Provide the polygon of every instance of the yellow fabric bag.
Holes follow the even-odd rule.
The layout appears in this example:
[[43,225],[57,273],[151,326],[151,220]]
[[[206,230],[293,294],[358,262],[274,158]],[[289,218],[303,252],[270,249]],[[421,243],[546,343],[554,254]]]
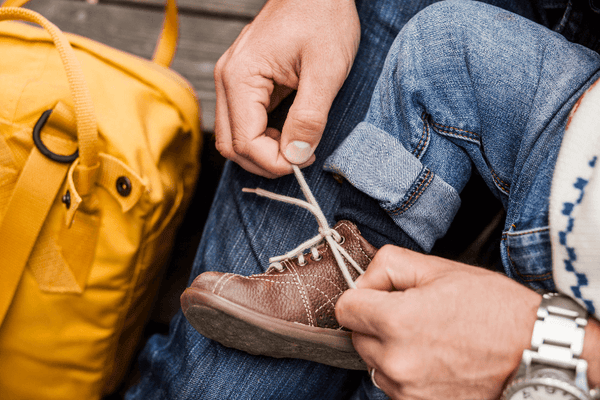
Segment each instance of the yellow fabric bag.
[[[0,399],[96,399],[116,389],[128,367],[153,301],[162,268],[169,255],[177,226],[194,187],[199,168],[198,155],[201,143],[197,102],[193,89],[184,79],[168,69],[177,39],[177,9],[174,1],[169,0],[162,35],[158,43],[153,63],[76,35],[66,35],[39,14],[19,7],[26,1],[8,0],[0,10]],[[29,21],[44,28],[9,20]]]

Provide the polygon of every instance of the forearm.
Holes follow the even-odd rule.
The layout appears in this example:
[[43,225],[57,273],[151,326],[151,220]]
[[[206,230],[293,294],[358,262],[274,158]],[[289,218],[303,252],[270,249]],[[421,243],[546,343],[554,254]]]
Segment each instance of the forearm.
[[588,321],[588,325],[585,329],[585,335],[583,351],[581,357],[588,362],[588,382],[591,389],[600,386],[600,323],[597,319],[590,317]]

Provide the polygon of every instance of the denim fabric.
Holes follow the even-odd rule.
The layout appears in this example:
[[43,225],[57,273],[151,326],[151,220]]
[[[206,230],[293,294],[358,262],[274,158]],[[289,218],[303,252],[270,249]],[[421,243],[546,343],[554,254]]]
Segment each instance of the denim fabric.
[[[371,197],[378,200],[382,208],[387,212],[394,222],[426,251],[430,251],[436,239],[440,238],[444,235],[460,205],[460,200],[457,190],[443,180],[420,162],[413,152],[406,149],[393,132],[389,133],[379,128],[379,124],[369,122],[369,116],[366,122],[359,124],[351,134],[325,163],[324,168],[344,177],[354,186]],[[382,107],[381,112],[391,111],[393,115],[400,115],[391,107]],[[421,140],[418,144],[423,150],[429,141]],[[443,148],[437,148],[433,151],[445,152]],[[374,110],[372,103],[370,113]],[[449,152],[444,154],[453,155]]]
[[403,29],[390,49],[386,63],[373,95],[368,114],[325,163],[326,169],[343,176],[358,189],[376,199],[398,225],[425,250],[431,249],[434,241],[444,235],[460,204],[459,194],[467,182],[474,167],[508,211],[502,245],[503,264],[509,276],[537,287],[553,289],[548,229],[548,201],[553,170],[570,110],[580,96],[598,77],[600,55],[586,48],[570,43],[562,36],[524,18],[483,3],[450,0],[432,5],[414,17]]
[[[354,399],[382,400],[386,396],[372,385],[366,373],[339,369],[300,360],[285,360],[252,356],[220,345],[197,334],[180,312],[172,319],[168,336],[155,335],[147,343],[139,359],[141,381],[127,393],[126,399],[160,399],[287,399]],[[302,197],[294,178],[290,176],[275,180],[262,179],[243,171],[235,164],[227,163],[203,234],[189,282],[206,270],[226,271],[246,275],[262,272],[268,267],[268,257],[282,254],[315,234],[317,225],[306,210],[240,192],[242,187],[258,187],[292,197]],[[327,127],[317,151],[315,164],[304,170],[305,176],[329,222],[333,224],[343,188],[323,168],[324,161],[365,117],[373,91],[384,64],[386,55],[396,36],[413,15],[436,1],[399,0],[357,1],[362,31],[361,44],[350,75],[332,106]],[[538,17],[527,0],[498,0],[491,3],[533,19]],[[455,190],[451,179],[438,175]]]
[[[600,32],[597,27],[600,26],[600,9],[598,6],[598,1],[590,0],[569,0],[566,6],[566,10],[556,25],[553,29],[564,36],[569,40],[587,47],[598,52],[600,51]],[[596,27],[593,29],[588,29],[591,27]],[[548,2],[553,0],[544,0]]]

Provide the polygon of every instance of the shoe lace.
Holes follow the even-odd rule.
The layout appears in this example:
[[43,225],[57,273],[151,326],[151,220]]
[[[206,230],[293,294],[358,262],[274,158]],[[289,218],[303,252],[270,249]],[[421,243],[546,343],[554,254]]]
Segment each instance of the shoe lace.
[[293,165],[293,171],[304,195],[307,201],[278,194],[258,188],[255,189],[243,188],[243,192],[251,193],[274,200],[296,205],[306,209],[312,213],[315,217],[319,226],[319,234],[313,238],[303,243],[294,249],[283,255],[275,257],[269,258],[270,267],[282,271],[284,268],[280,261],[292,258],[297,257],[300,264],[304,264],[304,253],[309,247],[314,260],[319,258],[317,246],[324,241],[328,243],[345,280],[350,288],[356,288],[347,266],[345,260],[360,274],[364,274],[364,270],[358,265],[342,246],[343,239],[339,233],[334,229],[330,228],[322,211],[304,178],[303,174],[297,166]]

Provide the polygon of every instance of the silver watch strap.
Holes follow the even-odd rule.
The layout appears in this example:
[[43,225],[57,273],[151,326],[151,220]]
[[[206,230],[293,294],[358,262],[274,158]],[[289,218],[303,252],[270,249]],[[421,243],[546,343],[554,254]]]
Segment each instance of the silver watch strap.
[[538,318],[535,323],[531,342],[532,356],[532,361],[570,369],[576,369],[583,349],[584,329],[587,324],[588,311],[573,300],[566,296],[555,293],[545,293],[537,313]]

